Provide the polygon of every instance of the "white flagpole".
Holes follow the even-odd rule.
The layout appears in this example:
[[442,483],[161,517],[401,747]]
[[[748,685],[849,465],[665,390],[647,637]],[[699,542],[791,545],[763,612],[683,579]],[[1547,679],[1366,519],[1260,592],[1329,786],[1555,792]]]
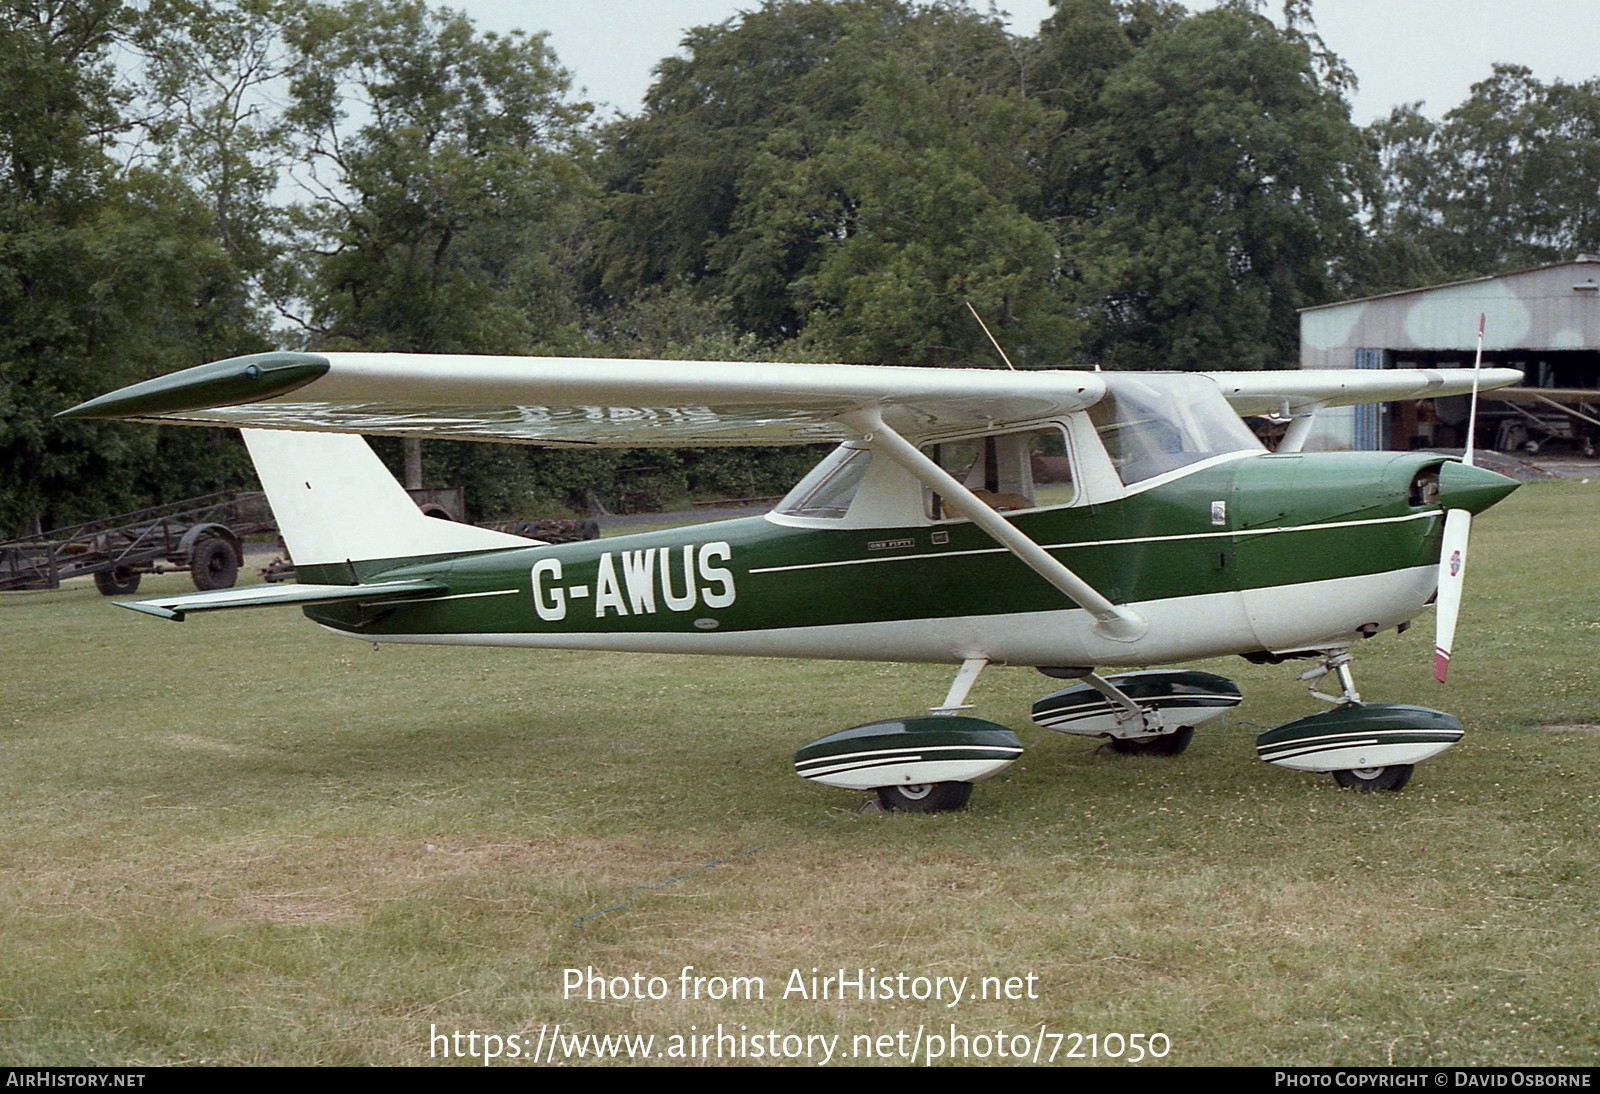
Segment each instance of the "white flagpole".
[[1479,393],[1479,380],[1483,351],[1485,315],[1480,313],[1477,330],[1477,345],[1474,366],[1473,385],[1471,395],[1468,426],[1463,463],[1468,466],[1475,465],[1475,432]]

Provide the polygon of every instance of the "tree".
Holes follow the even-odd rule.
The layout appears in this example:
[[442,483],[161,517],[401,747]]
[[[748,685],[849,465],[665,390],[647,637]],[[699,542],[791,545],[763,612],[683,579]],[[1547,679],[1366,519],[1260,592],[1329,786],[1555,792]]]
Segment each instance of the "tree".
[[[571,295],[562,261],[586,194],[582,125],[589,107],[566,101],[568,79],[541,36],[479,34],[466,16],[410,0],[326,4],[294,0],[284,8],[286,39],[304,61],[292,82],[287,122],[310,172],[303,180],[317,199],[292,210],[297,236],[282,295],[304,301],[303,321],[316,347],[409,352],[525,353],[569,319]],[[420,445],[408,445],[406,484],[421,486]],[[497,459],[476,452],[457,461]]]
[[[1072,289],[1093,317],[1089,351],[1109,365],[1138,368],[1284,367],[1296,357],[1297,308],[1327,300],[1340,285],[1340,264],[1359,248],[1358,210],[1369,155],[1336,84],[1327,82],[1305,31],[1281,31],[1248,4],[1235,3],[1174,21],[1170,10],[1147,4],[1082,3],[1103,21],[1108,10],[1133,24],[1119,40],[1106,29],[1088,40],[1115,46],[1102,50],[1107,69],[1067,156],[1056,159],[1056,195]],[[1058,24],[1045,37],[1070,29]]]
[[183,178],[206,200],[215,236],[245,277],[260,287],[276,258],[272,240],[282,230],[281,213],[274,200],[287,150],[284,121],[270,103],[275,92],[296,75],[302,59],[293,56],[283,41],[280,27],[283,13],[282,0],[149,0],[133,27],[132,44],[142,62],[139,87],[154,144],[153,158],[160,169]]
[[642,116],[614,127],[609,136],[612,164],[601,286],[615,296],[680,285],[725,308],[737,330],[816,355],[887,363],[997,365],[993,351],[964,305],[969,299],[1001,329],[1017,359],[1056,364],[1071,352],[1078,324],[1051,285],[1058,253],[1052,231],[1029,213],[1039,185],[1032,150],[1057,124],[1049,109],[1029,98],[1019,45],[992,19],[955,4],[928,8],[889,0],[775,0],[733,22],[693,32],[686,41],[691,56],[663,64]]
[[[728,232],[738,203],[738,179],[763,140],[799,108],[796,84],[830,57],[844,32],[843,19],[850,5],[816,2],[767,3],[724,24],[693,29],[682,40],[686,57],[667,57],[657,67],[658,78],[646,96],[643,113],[610,126],[605,136],[609,162],[599,261],[601,289],[614,296],[627,296],[650,285],[699,284],[710,272],[709,247]],[[849,105],[849,89],[833,85],[834,101],[817,120],[824,123]],[[816,103],[803,108],[815,116]]]
[[212,238],[197,196],[182,182],[111,156],[114,141],[134,125],[125,110],[130,98],[111,61],[113,48],[131,29],[131,13],[115,0],[12,0],[0,8],[0,465],[7,471],[0,489],[0,528],[14,534],[150,503],[167,491],[228,478],[227,460],[205,462],[195,474],[183,454],[196,442],[111,424],[53,421],[52,414],[109,388],[196,363],[219,330],[243,332],[250,324],[230,263]]
[[914,6],[892,0],[773,0],[739,19],[690,34],[686,57],[664,63],[643,113],[608,132],[610,174],[598,285],[614,299],[647,289],[685,287],[726,312],[738,331],[846,359],[931,364],[988,364],[994,355],[963,302],[990,316],[1015,360],[1041,366],[1099,361],[1132,367],[1260,367],[1292,361],[1299,307],[1323,301],[1353,281],[1361,249],[1360,198],[1370,184],[1372,157],[1343,100],[1351,75],[1318,37],[1303,0],[1288,0],[1282,29],[1260,14],[1260,0],[1236,0],[1195,16],[1167,0],[1060,0],[1036,41],[1012,39],[995,21],[960,5]]
[[310,174],[303,179],[317,199],[295,209],[304,277],[293,286],[309,306],[304,322],[321,344],[413,352],[507,352],[525,349],[564,318],[565,293],[557,266],[561,232],[571,227],[585,192],[580,125],[588,107],[565,101],[568,79],[540,36],[479,34],[465,15],[407,0],[380,0],[374,3],[297,3],[286,9],[286,39],[308,63],[293,80],[287,119]]
[[1383,158],[1385,185],[1375,233],[1383,241],[1405,241],[1420,250],[1434,279],[1469,277],[1554,261],[1600,249],[1600,193],[1593,180],[1600,175],[1600,80],[1544,85],[1522,66],[1496,65],[1490,78],[1473,85],[1469,98],[1436,123],[1422,114],[1419,104],[1398,108],[1370,130]]

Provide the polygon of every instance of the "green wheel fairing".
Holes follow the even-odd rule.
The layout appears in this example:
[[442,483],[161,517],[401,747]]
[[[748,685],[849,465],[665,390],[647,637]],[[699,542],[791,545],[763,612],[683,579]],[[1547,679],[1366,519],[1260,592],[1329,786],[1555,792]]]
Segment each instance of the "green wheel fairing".
[[797,750],[794,760],[796,772],[807,779],[846,789],[871,789],[884,786],[919,787],[981,779],[1014,762],[1024,750],[1021,741],[1005,726],[964,715],[924,715],[865,724],[831,734]]
[[1464,735],[1459,721],[1447,713],[1412,705],[1348,703],[1296,720],[1259,735],[1256,740],[1258,756],[1265,761],[1298,770],[1320,772],[1416,764],[1448,748]]
[[[1149,752],[1169,747],[1181,752],[1188,738],[1177,739],[1177,734],[1208,722],[1240,704],[1241,693],[1235,682],[1214,674],[1193,670],[1149,670],[1108,676],[1104,680],[1146,710],[1147,723],[1143,726],[1136,722],[1127,728],[1119,719],[1127,716],[1115,702],[1087,682],[1076,683],[1033,702],[1031,719],[1040,726],[1060,732],[1094,736],[1111,736],[1114,742],[1126,742],[1130,751],[1142,748],[1133,741],[1150,743]],[[1122,731],[1147,729],[1124,739]]]

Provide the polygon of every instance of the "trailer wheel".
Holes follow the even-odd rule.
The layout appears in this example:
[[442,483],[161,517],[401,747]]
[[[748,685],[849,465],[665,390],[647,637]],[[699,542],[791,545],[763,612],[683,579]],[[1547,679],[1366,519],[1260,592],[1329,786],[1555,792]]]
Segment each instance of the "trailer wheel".
[[214,536],[205,536],[195,544],[191,553],[190,568],[192,580],[197,589],[204,591],[232,588],[236,581],[240,560],[232,545],[222,538]]
[[124,565],[107,570],[97,571],[92,576],[97,589],[104,596],[129,595],[137,591],[140,584],[141,574]]

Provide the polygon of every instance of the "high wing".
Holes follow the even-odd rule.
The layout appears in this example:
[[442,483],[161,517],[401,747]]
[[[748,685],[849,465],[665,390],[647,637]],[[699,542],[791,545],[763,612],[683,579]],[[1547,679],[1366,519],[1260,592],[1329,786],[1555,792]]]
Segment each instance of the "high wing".
[[161,422],[501,441],[552,446],[693,446],[817,443],[855,437],[837,416],[866,408],[882,408],[887,423],[915,434],[1048,417],[1083,409],[1104,395],[1104,382],[1093,372],[1045,372],[814,364],[340,353],[276,353],[229,359],[127,387],[64,412],[63,417],[124,418]]
[[1506,368],[1460,369],[1421,369],[1347,370],[1325,369],[1207,373],[1218,382],[1231,405],[1241,414],[1279,413],[1290,416],[1325,407],[1335,407],[1362,403],[1425,399],[1471,392],[1476,370],[1479,387],[1485,391],[1515,383],[1523,377],[1520,371]]
[[[840,419],[873,410],[885,424],[903,435],[998,427],[1083,410],[1106,395],[1108,374],[1087,371],[972,369],[855,365],[406,354],[282,352],[232,358],[133,385],[64,411],[61,417],[134,419],[155,422],[498,441],[562,447],[794,444],[844,440],[859,434]],[[1237,412],[1304,414],[1322,407],[1465,393],[1473,386],[1473,369],[1439,370],[1309,370],[1208,373]],[[1514,383],[1521,374],[1509,369],[1482,369],[1478,379],[1485,389]]]

